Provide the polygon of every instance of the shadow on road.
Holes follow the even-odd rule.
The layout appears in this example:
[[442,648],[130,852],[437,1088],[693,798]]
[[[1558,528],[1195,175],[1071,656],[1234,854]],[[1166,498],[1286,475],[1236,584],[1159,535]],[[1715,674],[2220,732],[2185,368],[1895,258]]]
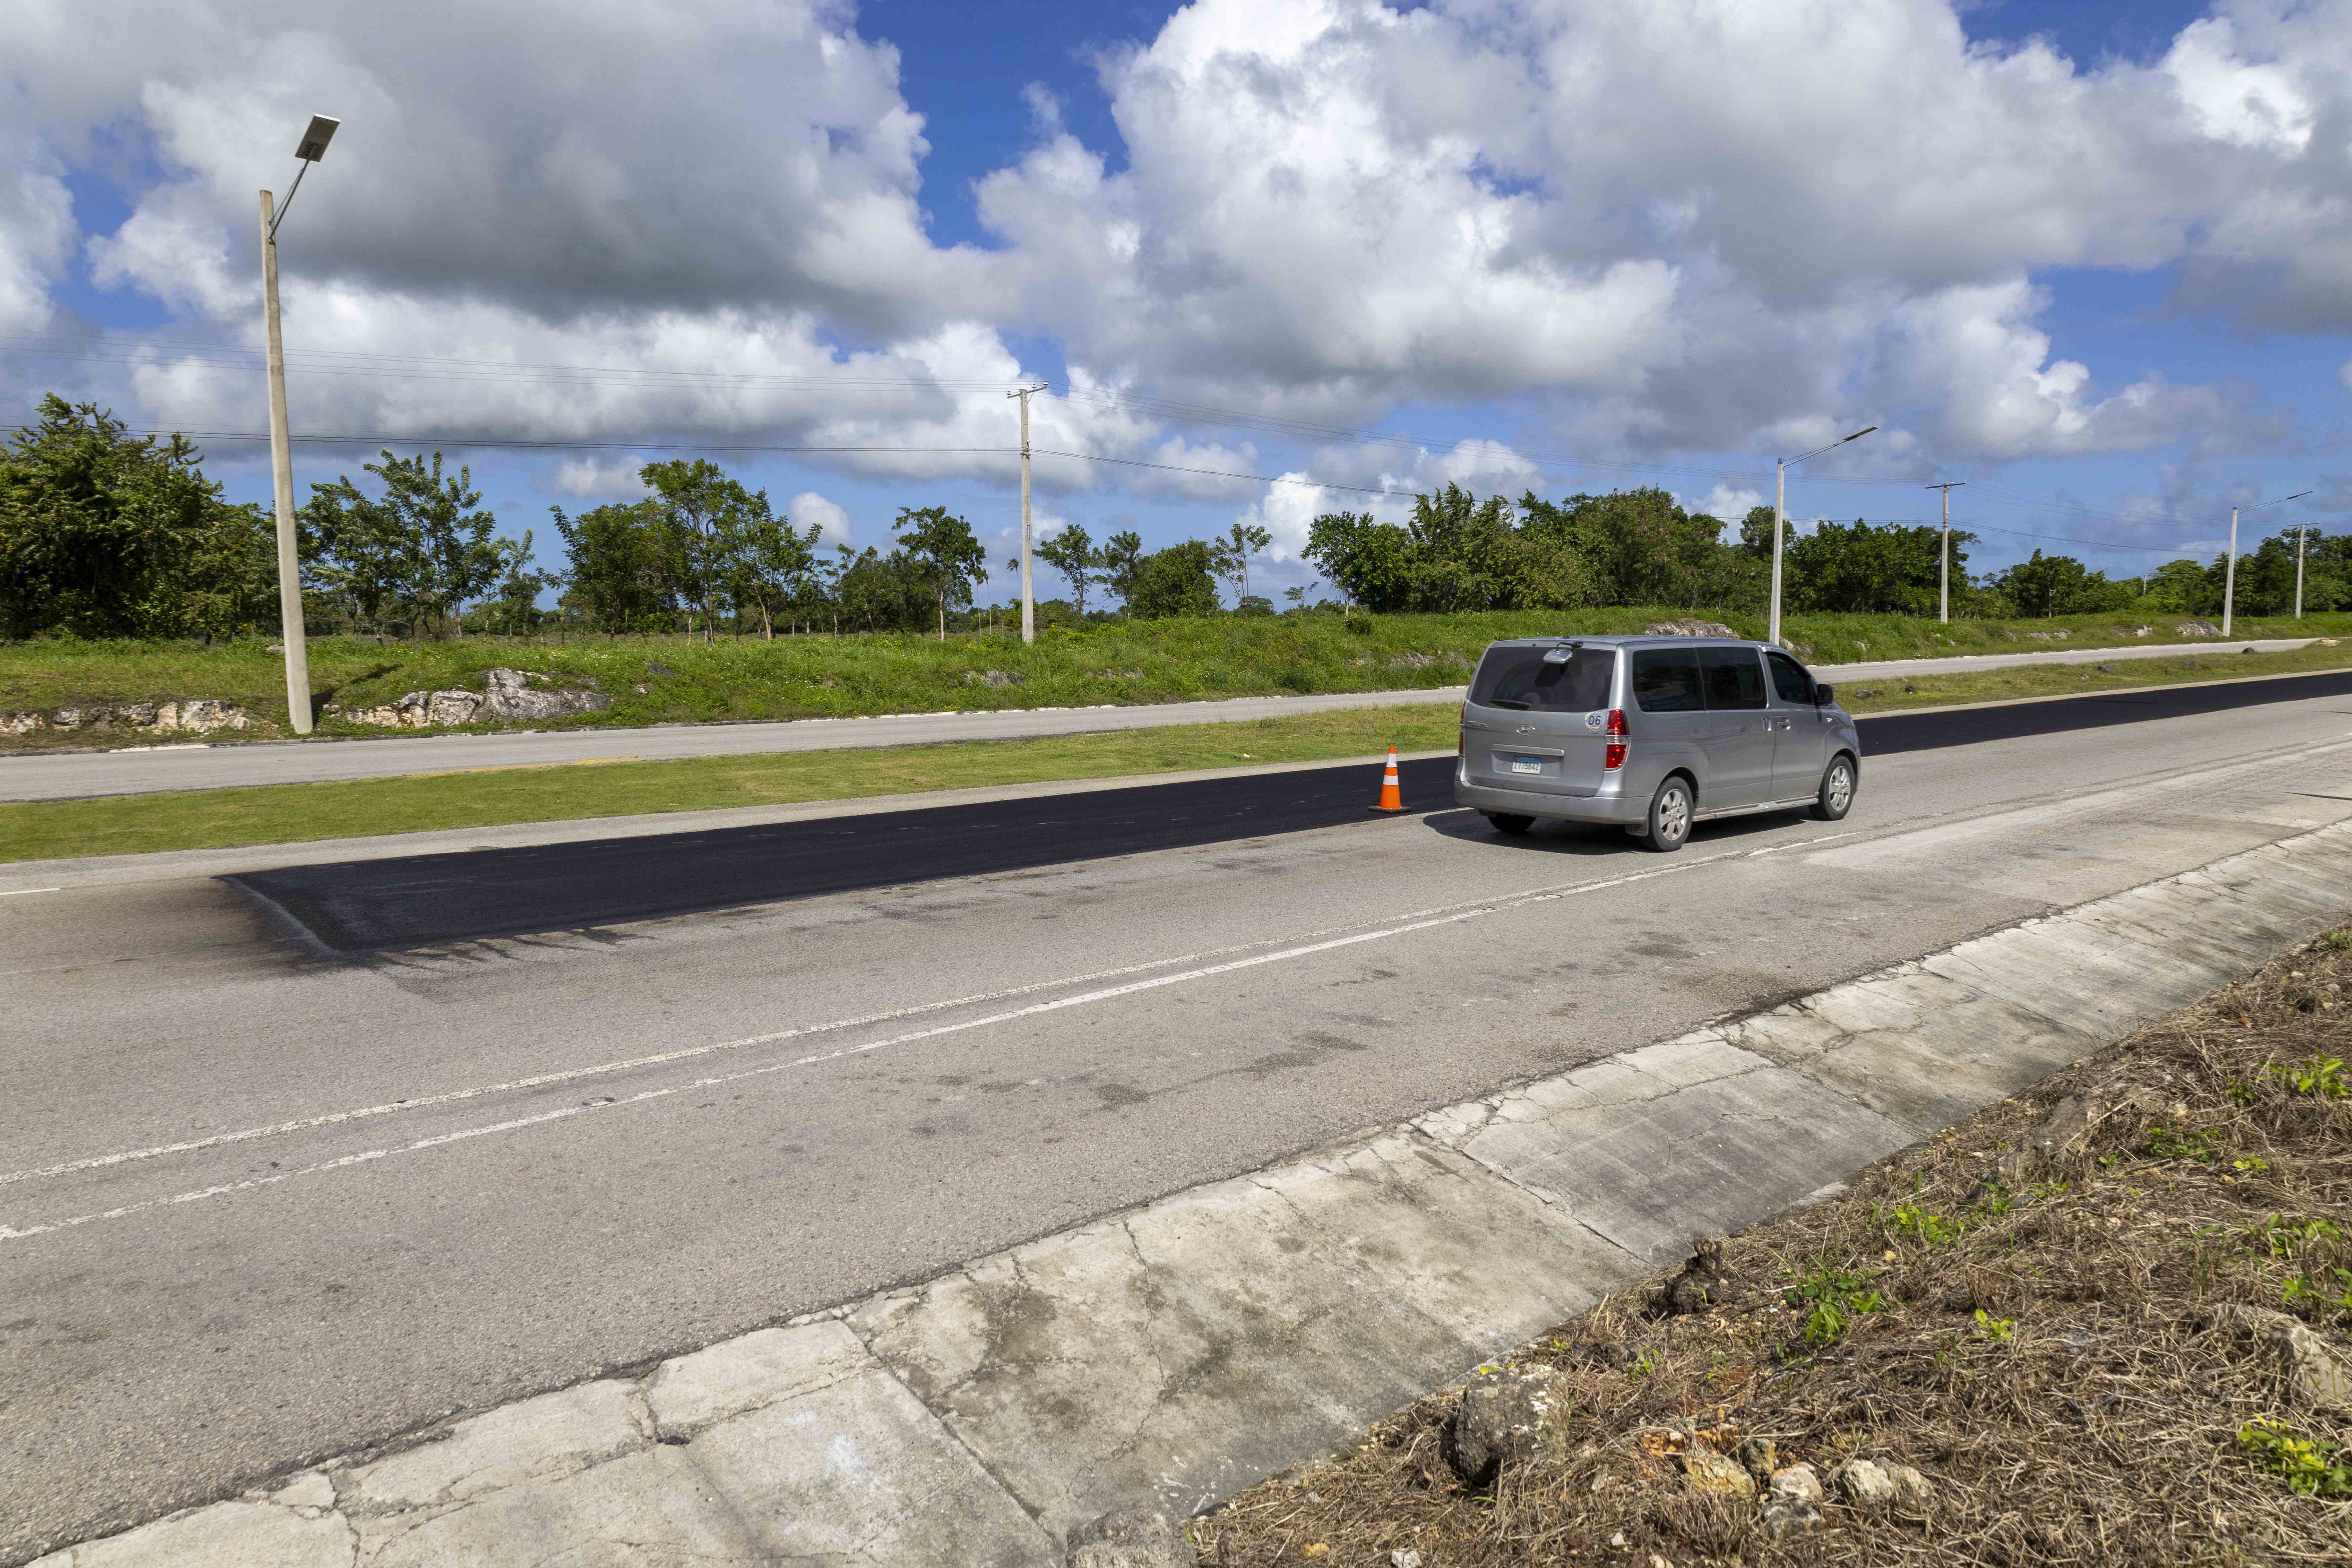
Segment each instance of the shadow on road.
[[[330,950],[351,954],[444,946],[485,938],[588,929],[656,918],[946,879],[1035,868],[1365,822],[1379,785],[1378,768],[1353,763],[1254,777],[1207,779],[766,826],[273,869],[226,879],[290,915]],[[2106,693],[2020,706],[1881,716],[1862,721],[1865,763],[1874,756],[2352,693],[2352,671],[2182,690]],[[1475,815],[1451,807],[1452,758],[1402,763],[1404,802],[1439,831],[1471,839],[1492,832]],[[1514,845],[1528,851],[1582,856],[1627,852],[1632,845],[1620,829],[1555,826]],[[1783,825],[1779,816],[1709,824],[1710,838]]]

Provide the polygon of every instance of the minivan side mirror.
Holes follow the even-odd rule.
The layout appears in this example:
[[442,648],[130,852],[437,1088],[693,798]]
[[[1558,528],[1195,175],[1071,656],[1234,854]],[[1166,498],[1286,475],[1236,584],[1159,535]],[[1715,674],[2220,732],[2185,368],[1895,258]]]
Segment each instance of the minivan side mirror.
[[1817,705],[1823,706],[1831,704],[1833,700],[1833,687],[1827,683],[1816,683],[1814,689],[1814,700]]

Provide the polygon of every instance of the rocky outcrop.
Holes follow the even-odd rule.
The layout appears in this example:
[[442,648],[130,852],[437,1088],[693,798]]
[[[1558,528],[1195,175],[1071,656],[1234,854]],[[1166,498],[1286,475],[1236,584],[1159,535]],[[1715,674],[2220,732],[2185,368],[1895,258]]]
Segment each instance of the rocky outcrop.
[[63,731],[127,730],[163,733],[207,734],[224,731],[243,731],[255,722],[240,705],[221,699],[194,699],[160,702],[137,702],[117,705],[75,705],[61,707],[46,715],[38,712],[0,713],[0,735],[24,735],[46,731]]
[[1736,638],[1738,634],[1724,624],[1695,618],[1681,618],[1650,625],[1643,629],[1645,636]]
[[345,710],[330,704],[324,713],[360,725],[403,728],[455,727],[475,722],[550,720],[608,709],[611,699],[594,691],[554,689],[548,675],[497,667],[486,672],[483,692],[457,689],[411,691],[387,704]]

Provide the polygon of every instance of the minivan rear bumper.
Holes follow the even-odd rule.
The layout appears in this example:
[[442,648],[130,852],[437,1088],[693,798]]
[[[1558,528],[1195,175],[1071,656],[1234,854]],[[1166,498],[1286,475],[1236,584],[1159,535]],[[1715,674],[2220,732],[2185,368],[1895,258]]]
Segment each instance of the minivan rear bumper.
[[1458,805],[1478,810],[1580,822],[1636,825],[1645,820],[1648,802],[1630,800],[1604,785],[1604,793],[1587,797],[1515,790],[1470,783],[1457,771],[1454,795]]

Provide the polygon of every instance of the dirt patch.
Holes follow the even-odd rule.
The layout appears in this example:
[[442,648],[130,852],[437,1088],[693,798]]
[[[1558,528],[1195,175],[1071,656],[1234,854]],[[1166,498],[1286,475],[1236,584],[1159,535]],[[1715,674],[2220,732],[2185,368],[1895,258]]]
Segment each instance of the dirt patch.
[[1446,1389],[1381,1423],[1342,1456],[1269,1479],[1191,1526],[1203,1564],[1381,1568],[1593,1562],[1634,1564],[2279,1564],[2352,1562],[2352,931],[2337,931],[2025,1093],[1859,1173],[1843,1194],[1722,1240],[1474,1377],[1545,1378],[1556,1395],[1538,1442],[1519,1443],[1478,1486],[1463,1480],[1454,1439],[1462,1388]]

